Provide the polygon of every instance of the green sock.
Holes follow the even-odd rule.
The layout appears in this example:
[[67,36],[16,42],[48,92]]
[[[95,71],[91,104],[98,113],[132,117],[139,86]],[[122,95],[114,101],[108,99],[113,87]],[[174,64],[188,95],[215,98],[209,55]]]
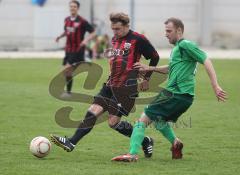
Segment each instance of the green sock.
[[144,138],[144,134],[146,126],[144,122],[137,122],[134,126],[133,131],[131,136],[130,145],[130,154],[134,155],[138,154],[139,150],[140,149],[142,145],[141,145]]
[[172,128],[169,124],[168,122],[164,121],[160,121],[155,123],[155,128],[161,132],[166,139],[167,137],[167,141],[168,139],[170,143],[173,144],[175,139],[176,139],[175,133],[174,132]]

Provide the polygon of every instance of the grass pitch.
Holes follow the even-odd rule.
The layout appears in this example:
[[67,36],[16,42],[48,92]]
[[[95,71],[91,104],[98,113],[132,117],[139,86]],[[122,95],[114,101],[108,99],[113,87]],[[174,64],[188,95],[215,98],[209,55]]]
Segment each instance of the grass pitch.
[[[129,139],[122,136],[108,127],[106,122],[97,125],[91,133],[82,140],[73,152],[68,153],[53,144],[51,152],[46,158],[39,159],[31,155],[29,151],[29,144],[32,138],[40,135],[47,137],[52,133],[70,136],[74,131],[74,129],[62,128],[55,122],[54,116],[57,109],[66,106],[70,106],[74,108],[71,117],[75,120],[80,120],[84,116],[85,112],[89,105],[80,103],[63,101],[56,99],[49,94],[49,84],[53,77],[58,74],[61,68],[61,60],[47,60],[37,59],[27,60],[23,59],[19,60],[15,59],[0,59],[0,134],[0,170],[1,174],[42,174],[46,175],[85,174],[119,175],[126,174],[140,174],[144,175],[161,174],[195,174],[203,175],[226,174],[238,174],[240,151],[240,138],[239,134],[240,128],[240,97],[239,93],[240,87],[239,70],[240,64],[240,60],[213,60],[214,64],[221,86],[228,92],[229,100],[225,103],[218,103],[211,88],[209,79],[203,67],[199,65],[197,76],[197,84],[195,101],[192,107],[181,117],[179,122],[175,127],[176,134],[184,141],[184,159],[175,161],[171,160],[170,145],[165,138],[153,128],[148,128],[146,133],[155,139],[154,156],[150,159],[144,159],[141,152],[139,162],[130,164],[111,162],[110,159],[114,156],[128,152]],[[97,93],[100,89],[102,84],[107,77],[108,71],[108,64],[106,60],[100,60],[96,62],[103,67],[104,73],[101,79],[94,90],[86,92],[92,95]],[[80,92],[86,74],[78,76],[75,80],[73,91]],[[137,106],[136,112],[126,119],[132,122],[137,118],[143,109],[143,106]],[[166,61],[161,61],[160,64],[166,63]]]

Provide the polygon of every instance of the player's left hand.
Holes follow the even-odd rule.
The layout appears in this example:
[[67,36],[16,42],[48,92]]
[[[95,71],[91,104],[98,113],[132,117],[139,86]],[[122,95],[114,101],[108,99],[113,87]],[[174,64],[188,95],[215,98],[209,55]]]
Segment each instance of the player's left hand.
[[83,47],[87,45],[87,42],[85,40],[80,43],[80,47]]
[[141,63],[140,62],[136,62],[133,66],[134,69],[137,69],[141,72],[145,72],[149,71],[149,66]]
[[220,101],[225,102],[227,99],[227,94],[220,86],[216,86],[214,89],[216,96],[219,102]]
[[58,43],[60,39],[60,37],[58,37],[54,40]]
[[78,49],[79,52],[81,48],[86,46],[88,44],[84,41],[82,41],[79,46]]
[[139,85],[139,87],[141,91],[145,91],[149,89],[149,81],[147,80],[143,80]]

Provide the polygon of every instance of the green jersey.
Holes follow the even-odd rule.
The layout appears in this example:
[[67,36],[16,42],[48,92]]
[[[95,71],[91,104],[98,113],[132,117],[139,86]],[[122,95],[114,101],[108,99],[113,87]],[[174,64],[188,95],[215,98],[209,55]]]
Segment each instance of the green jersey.
[[171,53],[169,67],[169,75],[168,79],[167,88],[166,89],[174,93],[179,94],[187,94],[194,95],[195,81],[195,76],[197,65],[198,62],[202,64],[203,64],[206,58],[207,58],[206,53],[199,49],[197,45],[194,43],[190,41],[183,39],[177,42]]

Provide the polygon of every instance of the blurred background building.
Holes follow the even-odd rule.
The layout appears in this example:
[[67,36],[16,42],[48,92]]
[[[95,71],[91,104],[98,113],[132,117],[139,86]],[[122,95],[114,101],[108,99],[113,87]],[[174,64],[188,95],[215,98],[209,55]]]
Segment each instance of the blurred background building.
[[[203,46],[231,49],[240,48],[240,10],[240,0],[148,0],[80,0],[81,5],[80,14],[84,17],[97,25],[96,29],[98,34],[108,34],[112,36],[108,17],[111,12],[123,11],[129,14],[131,18],[131,28],[146,35],[156,47],[161,48],[170,47],[164,36],[164,22],[167,18],[172,16],[180,18],[185,22],[185,38],[191,39]],[[0,0],[0,50],[56,50],[64,47],[64,40],[58,44],[54,42],[55,37],[63,32],[63,22],[65,17],[69,15],[68,6],[69,0],[45,0],[45,3],[40,5],[36,4],[38,0]]]

